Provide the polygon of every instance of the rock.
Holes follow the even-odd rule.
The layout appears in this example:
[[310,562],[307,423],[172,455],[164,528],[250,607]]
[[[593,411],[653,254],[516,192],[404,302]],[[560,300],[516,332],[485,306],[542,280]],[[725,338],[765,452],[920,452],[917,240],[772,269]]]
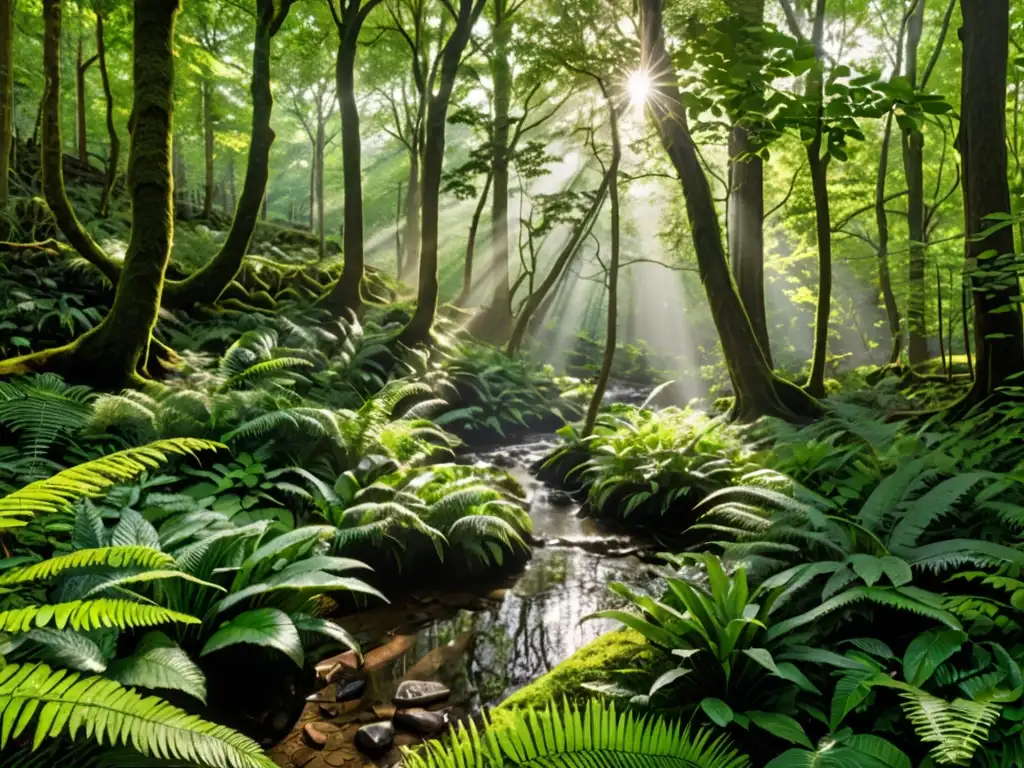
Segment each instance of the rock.
[[378,717],[371,711],[364,711],[359,713],[355,719],[359,722],[366,723],[374,722]]
[[394,741],[395,734],[394,727],[390,722],[380,722],[362,726],[355,735],[355,745],[365,753],[373,757],[381,756],[390,749]]
[[337,663],[330,665],[320,665],[316,667],[317,676],[329,683],[336,682],[337,677],[343,669],[342,665]]
[[329,704],[337,702],[337,686],[332,684],[305,698],[307,702],[321,704]]
[[301,768],[314,759],[318,755],[317,751],[308,747],[301,747],[292,754],[289,759],[292,764],[297,768]]
[[303,728],[303,736],[307,744],[318,749],[322,749],[329,739],[328,734],[315,727],[313,723],[307,723]]
[[345,683],[338,684],[336,688],[336,700],[339,702],[344,702],[362,698],[366,688],[366,684],[364,680],[355,680]]
[[567,492],[559,490],[550,490],[547,495],[547,501],[552,505],[558,507],[565,507],[572,506],[574,503],[572,496]]
[[338,708],[330,706],[329,704],[319,704],[318,709],[320,716],[327,719],[332,719],[338,716],[339,712]]
[[354,651],[350,650],[333,659],[344,668],[350,670],[357,670],[361,668],[362,662],[361,657]]
[[393,718],[396,712],[396,708],[382,705],[375,705],[371,708],[374,714],[378,719],[384,720]]
[[396,727],[421,735],[429,736],[438,733],[446,727],[449,719],[447,711],[430,711],[418,708],[396,711],[393,721]]
[[490,461],[494,466],[502,468],[514,468],[517,464],[515,458],[509,455],[501,453],[496,453],[490,457]]
[[449,688],[438,682],[428,681],[409,680],[401,683],[398,688],[393,700],[396,706],[402,708],[421,707],[447,699],[451,692]]

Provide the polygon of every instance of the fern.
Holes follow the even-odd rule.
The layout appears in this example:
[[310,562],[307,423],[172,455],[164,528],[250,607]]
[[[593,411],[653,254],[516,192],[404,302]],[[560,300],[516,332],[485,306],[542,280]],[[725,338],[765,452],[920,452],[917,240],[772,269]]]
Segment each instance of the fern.
[[128,482],[143,472],[166,463],[174,455],[194,455],[195,451],[223,449],[221,443],[191,438],[176,438],[154,442],[147,445],[114,453],[62,471],[50,478],[34,482],[0,499],[0,529],[25,526],[26,521],[22,519],[35,515],[58,512],[66,508],[74,501],[81,498],[99,496],[116,484]]
[[487,768],[491,766],[529,766],[533,768],[684,768],[746,768],[750,761],[735,751],[724,735],[714,738],[711,731],[692,732],[660,718],[650,718],[618,713],[613,704],[590,702],[582,712],[565,702],[561,710],[552,705],[543,711],[529,710],[512,714],[514,726],[491,726],[481,734],[473,723],[453,730],[447,743],[428,742],[424,750],[404,752],[408,768]]
[[89,402],[93,395],[88,387],[67,385],[58,375],[48,373],[29,376],[8,381],[0,381],[0,424],[21,436],[23,445],[36,457],[44,453],[63,436],[75,432],[85,425],[90,415]]
[[33,748],[38,748],[44,741],[67,734],[73,741],[82,736],[103,745],[129,745],[144,755],[166,760],[173,759],[222,768],[269,768],[273,765],[255,742],[225,727],[202,720],[154,697],[142,696],[112,680],[52,669],[44,664],[10,664],[0,670],[0,748],[25,733],[34,722]]
[[66,570],[98,566],[106,566],[118,568],[132,566],[144,568],[157,568],[174,564],[174,558],[160,551],[146,547],[133,546],[77,550],[67,555],[58,556],[27,567],[16,569],[0,576],[0,586],[26,583],[53,578]]
[[77,630],[85,631],[107,627],[127,628],[152,626],[170,622],[193,624],[200,623],[194,617],[153,605],[121,599],[103,599],[93,600],[74,600],[69,602],[41,605],[35,605],[0,611],[0,630],[8,633],[23,632],[52,625],[59,629],[67,627]]
[[917,735],[924,743],[933,744],[931,755],[939,764],[968,765],[983,742],[987,740],[990,729],[1000,717],[1001,705],[991,702],[978,702],[960,698],[949,702],[919,690],[911,690],[902,694],[902,708],[915,729]]

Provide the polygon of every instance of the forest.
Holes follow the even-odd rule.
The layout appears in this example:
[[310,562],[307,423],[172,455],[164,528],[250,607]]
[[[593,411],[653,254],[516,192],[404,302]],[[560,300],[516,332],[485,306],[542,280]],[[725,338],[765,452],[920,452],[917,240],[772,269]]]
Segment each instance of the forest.
[[1024,312],[1024,2],[991,0],[0,0],[0,767],[137,768],[1012,768],[1024,765]]

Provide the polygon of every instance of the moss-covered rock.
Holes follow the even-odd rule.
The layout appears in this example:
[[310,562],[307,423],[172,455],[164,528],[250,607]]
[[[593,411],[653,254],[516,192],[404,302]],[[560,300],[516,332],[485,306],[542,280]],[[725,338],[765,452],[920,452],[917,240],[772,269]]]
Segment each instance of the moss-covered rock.
[[492,711],[492,722],[501,723],[506,719],[510,721],[513,710],[542,707],[551,701],[561,702],[565,698],[571,701],[587,698],[591,694],[583,687],[584,683],[610,680],[615,673],[624,670],[649,670],[657,663],[658,654],[639,633],[628,629],[622,629],[605,634],[582,648],[551,671],[516,692]]

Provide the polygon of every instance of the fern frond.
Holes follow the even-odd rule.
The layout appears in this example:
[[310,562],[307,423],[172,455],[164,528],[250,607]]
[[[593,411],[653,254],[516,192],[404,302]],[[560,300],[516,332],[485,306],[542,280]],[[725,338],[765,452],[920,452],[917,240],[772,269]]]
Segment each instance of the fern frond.
[[918,689],[902,693],[902,707],[921,741],[935,745],[931,751],[931,757],[941,764],[968,765],[981,745],[988,737],[989,730],[1000,717],[1001,705],[991,702],[978,702],[960,698],[950,703]]
[[57,512],[66,508],[78,498],[100,496],[115,484],[128,482],[143,472],[166,463],[172,456],[194,455],[196,451],[224,449],[222,444],[211,441],[192,438],[173,438],[114,453],[62,471],[50,478],[34,482],[0,499],[0,529],[25,526],[26,521],[22,519],[36,515]]
[[74,600],[69,602],[32,606],[0,611],[0,631],[11,633],[23,632],[52,625],[59,629],[70,627],[76,630],[85,631],[107,627],[116,627],[122,629],[153,626],[164,623],[177,622],[189,624],[200,623],[194,617],[153,605],[121,599],[103,599],[93,600]]
[[149,547],[135,546],[121,546],[79,550],[66,555],[57,556],[33,565],[13,570],[0,576],[0,585],[5,586],[49,579],[67,570],[94,566],[156,568],[174,565],[174,557]]
[[45,664],[27,665],[11,664],[0,669],[0,748],[22,735],[34,721],[33,747],[37,748],[46,740],[66,734],[74,741],[82,735],[101,744],[132,746],[144,755],[224,768],[269,768],[273,765],[255,742],[225,727],[205,721],[154,697],[142,696],[112,680],[52,669]]

